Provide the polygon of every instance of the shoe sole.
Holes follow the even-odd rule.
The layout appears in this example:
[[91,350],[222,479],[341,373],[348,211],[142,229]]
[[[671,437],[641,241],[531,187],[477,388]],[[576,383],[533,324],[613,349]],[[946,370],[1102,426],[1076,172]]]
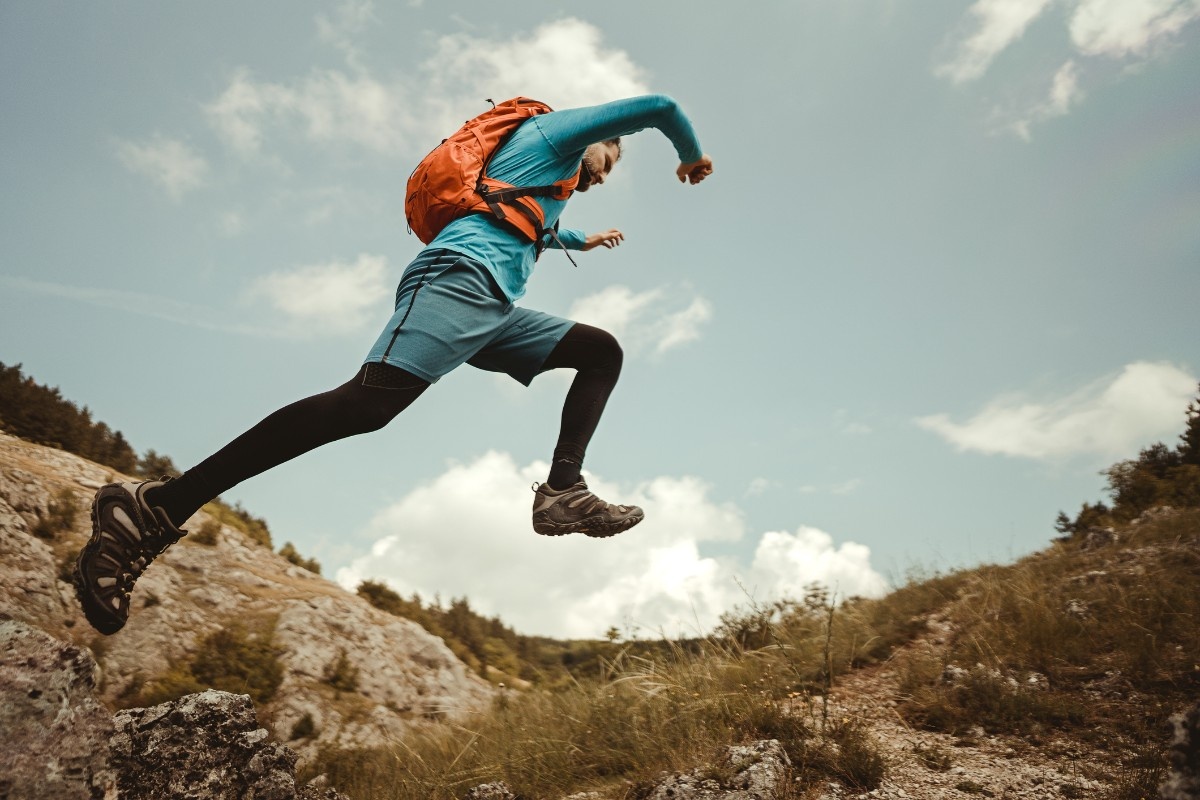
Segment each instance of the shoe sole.
[[563,523],[541,522],[534,525],[535,533],[546,536],[561,536],[573,533],[580,533],[592,538],[608,538],[623,532],[635,526],[644,519],[644,515],[629,517],[616,522],[606,523],[585,520],[573,523]]
[[77,557],[72,576],[72,581],[78,601],[89,624],[103,635],[112,635],[124,627],[126,621],[116,618],[105,608],[105,604],[96,597],[88,586],[83,573],[83,561],[89,550],[94,544],[98,549],[101,531],[100,526],[99,507],[102,500],[106,498],[106,489],[109,495],[119,492],[124,493],[122,489],[113,490],[103,486],[93,499],[91,507],[92,535]]

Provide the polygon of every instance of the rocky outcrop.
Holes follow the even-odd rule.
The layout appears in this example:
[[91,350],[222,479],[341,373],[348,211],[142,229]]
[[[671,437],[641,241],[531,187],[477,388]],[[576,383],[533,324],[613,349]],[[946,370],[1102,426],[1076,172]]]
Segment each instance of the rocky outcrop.
[[646,800],[776,800],[786,785],[790,769],[789,760],[778,740],[767,740],[729,748],[715,766],[685,774],[671,776],[658,784],[648,796]]
[[151,708],[121,710],[114,719],[115,731],[109,742],[108,754],[121,800],[158,800],[169,797],[184,797],[211,800],[293,800],[297,798],[342,797],[336,793],[319,794],[317,788],[297,788],[295,778],[296,753],[284,745],[268,741],[268,731],[259,727],[249,696],[210,690]]
[[[268,630],[278,651],[284,680],[269,702],[257,708],[266,727],[305,758],[322,746],[373,747],[393,740],[410,729],[488,705],[494,691],[451,652],[444,642],[412,622],[381,612],[341,587],[291,563],[231,526],[219,526],[202,511],[188,523],[189,530],[216,529],[214,546],[187,537],[164,553],[141,578],[134,593],[129,625],[114,636],[101,637],[85,622],[68,581],[72,560],[90,533],[88,511],[94,488],[121,477],[106,468],[60,450],[42,447],[0,433],[0,613],[37,627],[60,639],[94,650],[100,669],[96,682],[98,698],[112,707],[173,668],[193,660],[207,636],[235,622],[252,623]],[[330,669],[341,660],[358,678],[355,687],[330,685]],[[70,515],[53,516],[54,506],[74,506],[74,521],[64,525]]]
[[0,622],[0,730],[4,739],[0,749],[0,797],[33,800],[84,800],[103,795],[114,784],[107,767],[107,743],[114,727],[111,714],[94,697],[96,666],[88,651],[57,640],[36,629],[10,619]]
[[1187,711],[1180,713],[1170,718],[1174,733],[1170,754],[1170,772],[1167,779],[1159,789],[1161,800],[1200,800],[1200,702]]
[[295,786],[296,752],[269,739],[268,731],[260,727],[248,696],[210,690],[149,708],[126,709],[113,716],[94,697],[97,667],[89,652],[12,619],[0,622],[0,729],[5,733],[0,752],[0,796],[6,800],[152,800],[183,798],[200,800],[347,800],[333,790]]

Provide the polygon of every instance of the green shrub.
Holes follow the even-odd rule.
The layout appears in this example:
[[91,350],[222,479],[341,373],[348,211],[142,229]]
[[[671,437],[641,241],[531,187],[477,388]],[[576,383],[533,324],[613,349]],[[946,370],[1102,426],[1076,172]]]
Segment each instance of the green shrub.
[[289,741],[294,741],[312,736],[316,731],[315,721],[310,713],[305,713],[303,717],[297,721],[293,728],[289,737]]
[[304,559],[291,542],[286,542],[279,551],[279,554],[291,563],[316,574],[321,574],[321,565],[313,558]]
[[359,668],[349,661],[344,650],[339,652],[339,657],[326,669],[325,681],[339,691],[353,692],[358,689]]
[[236,622],[206,638],[192,661],[191,670],[197,680],[212,688],[248,694],[258,703],[269,701],[283,680],[283,669],[278,659],[281,651],[272,644],[271,630],[262,625],[258,631],[250,630],[240,623]]
[[241,621],[234,621],[200,641],[194,656],[186,663],[175,665],[166,673],[144,682],[144,686],[120,700],[123,707],[155,705],[210,688],[248,695],[257,703],[264,703],[271,699],[283,680],[283,669],[278,659],[281,651],[272,644],[273,621],[264,621],[250,628]]
[[166,673],[143,685],[139,691],[135,691],[127,698],[120,698],[124,707],[147,707],[173,701],[190,694],[202,692],[209,687],[198,680],[186,665],[173,667]]
[[190,532],[188,536],[184,541],[189,541],[196,544],[207,546],[217,546],[219,539],[219,535],[222,525],[213,518],[208,518],[197,530]]
[[39,515],[31,530],[34,535],[45,540],[54,540],[59,534],[70,532],[76,524],[79,509],[73,492],[68,488],[63,488],[58,491],[48,503],[47,512]]
[[269,549],[273,549],[270,531],[265,520],[254,516],[248,512],[239,504],[231,506],[218,498],[204,505],[203,509],[221,524],[231,526],[242,532],[253,541]]

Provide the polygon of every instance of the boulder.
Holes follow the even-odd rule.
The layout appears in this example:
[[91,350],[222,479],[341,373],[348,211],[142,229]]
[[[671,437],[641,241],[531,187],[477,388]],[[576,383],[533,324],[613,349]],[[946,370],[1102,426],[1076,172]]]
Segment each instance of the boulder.
[[714,768],[696,770],[690,773],[670,776],[656,786],[646,800],[776,800],[787,783],[791,764],[778,740],[764,740],[745,745],[729,747]]
[[14,619],[0,620],[0,731],[4,731],[0,748],[0,797],[27,800],[85,800],[103,796],[112,788],[113,778],[107,767],[107,743],[114,726],[110,714],[94,697],[97,666],[89,651],[61,641]]
[[1160,787],[1159,792],[1161,800],[1200,800],[1200,702],[1187,711],[1175,715],[1170,719],[1174,734],[1170,752],[1170,769],[1167,779]]

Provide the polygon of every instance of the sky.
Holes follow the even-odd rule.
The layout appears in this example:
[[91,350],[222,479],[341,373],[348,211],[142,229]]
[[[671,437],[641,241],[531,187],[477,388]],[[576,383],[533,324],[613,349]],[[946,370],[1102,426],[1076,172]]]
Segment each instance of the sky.
[[1103,468],[1158,440],[1175,444],[1200,377],[1196,300],[1200,280],[1200,0],[838,0],[737,4],[520,2],[53,2],[0,4],[0,357],[87,407],[139,449],[169,454],[181,469],[195,464],[276,408],[349,379],[390,315],[395,284],[422,245],[406,231],[402,188],[419,158],[492,99],[529,95],[562,109],[657,91],[674,96],[691,119],[716,172],[697,187],[678,184],[671,144],[653,129],[626,138],[624,157],[603,187],[573,199],[562,218],[568,227],[625,232],[621,248],[541,259],[521,304],[608,328],[625,346],[625,368],[589,452],[584,472],[601,498],[644,506],[646,522],[613,540],[537,537],[530,528],[531,484],[544,479],[570,374],[545,373],[530,387],[465,367],[446,377],[383,431],[330,445],[237,486],[224,496],[268,520],[277,546],[288,540],[349,589],[368,578],[442,601],[461,596],[525,634],[596,638],[615,626],[627,637],[703,635],[726,613],[826,584],[839,596],[877,596],[917,574],[1012,560],[1048,546],[1057,514],[1103,498]]

